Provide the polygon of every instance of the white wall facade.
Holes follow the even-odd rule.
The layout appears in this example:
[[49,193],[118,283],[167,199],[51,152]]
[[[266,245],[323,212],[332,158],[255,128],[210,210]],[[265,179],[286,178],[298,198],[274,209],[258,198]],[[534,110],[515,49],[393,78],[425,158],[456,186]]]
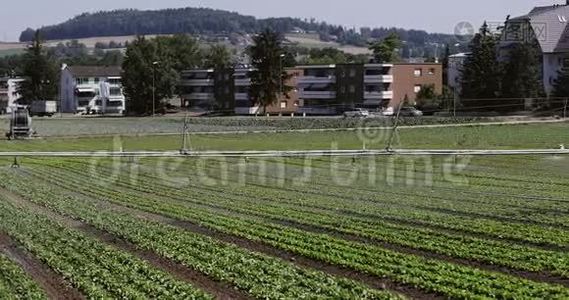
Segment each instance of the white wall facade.
[[[77,77],[72,74],[69,69],[64,67],[61,74],[60,90],[61,104],[62,112],[67,113],[94,114],[108,113],[115,114],[123,114],[126,110],[126,99],[124,95],[120,77],[106,77],[102,76],[90,77]],[[104,102],[101,91],[102,83],[107,83],[109,88],[110,93],[108,97],[108,101]]]
[[552,94],[554,87],[555,80],[557,79],[558,73],[564,65],[565,61],[569,60],[569,53],[545,53],[543,56],[543,80],[545,91],[548,96]]

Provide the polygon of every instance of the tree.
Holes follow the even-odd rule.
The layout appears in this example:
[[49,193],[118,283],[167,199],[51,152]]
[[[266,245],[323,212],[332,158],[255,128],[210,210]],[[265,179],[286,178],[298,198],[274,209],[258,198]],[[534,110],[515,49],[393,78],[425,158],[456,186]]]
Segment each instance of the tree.
[[442,102],[441,96],[436,93],[435,87],[432,83],[427,85],[422,85],[420,91],[417,93],[416,98],[417,107],[425,112],[433,112],[439,110],[441,106]]
[[438,96],[437,95],[435,91],[435,86],[431,84],[427,85],[422,85],[420,91],[417,93],[416,98],[418,100],[432,100],[436,98]]
[[18,85],[18,92],[22,97],[21,104],[29,104],[34,100],[53,100],[57,98],[58,90],[58,70],[57,66],[50,57],[48,57],[44,49],[39,29],[35,34],[34,40],[27,50],[23,58],[23,65],[22,74],[25,80]]
[[398,52],[398,48],[401,47],[401,41],[397,33],[393,32],[391,34],[381,41],[370,45],[369,50],[373,51],[374,57],[376,63],[387,63],[396,62],[399,58]]
[[310,50],[309,55],[306,61],[307,64],[319,64],[323,65],[328,64],[339,64],[348,63],[348,58],[346,54],[342,51],[338,49],[329,47],[320,49],[316,48]]
[[504,74],[502,82],[502,96],[506,98],[536,98],[544,95],[541,73],[541,63],[539,46],[535,40],[533,43],[525,42],[513,44],[509,53],[509,57],[504,65]]
[[[462,98],[469,99],[490,99],[500,97],[502,72],[497,56],[496,50],[498,38],[489,31],[486,21],[481,28],[479,33],[476,34],[469,46],[471,52],[466,59],[462,71]],[[467,106],[474,107],[478,109],[482,107],[492,105],[487,101],[469,101],[463,105]]]
[[100,57],[98,61],[98,65],[107,66],[121,66],[124,60],[124,56],[122,52],[117,50],[112,50],[114,51],[107,51]]
[[[123,74],[122,78],[125,94],[129,100],[127,110],[131,113],[142,115],[152,113],[152,107],[159,111],[164,108],[164,99],[171,98],[180,92],[178,89],[179,75],[182,70],[195,68],[201,64],[201,54],[198,43],[192,38],[186,35],[177,35],[170,37],[160,37],[150,40],[140,36],[133,42],[128,44],[123,64]],[[153,87],[155,87],[155,93],[153,98]]]
[[562,68],[562,69],[558,71],[558,75],[554,82],[552,96],[555,97],[561,97],[565,98],[569,97],[569,69],[567,68]]
[[251,73],[251,95],[255,103],[263,107],[263,113],[266,113],[266,107],[276,102],[281,91],[287,97],[292,88],[284,83],[291,77],[284,70],[282,61],[285,51],[282,45],[282,37],[270,29],[267,29],[253,38],[254,44],[248,50],[255,70]]
[[228,49],[228,48],[222,45],[212,45],[208,50],[205,61],[205,68],[222,69],[227,68],[232,65],[232,55]]
[[202,55],[198,41],[186,34],[179,34],[169,37],[164,36],[155,38],[153,41],[161,51],[161,54],[167,58],[160,58],[171,62],[172,66],[171,66],[174,70],[179,71],[196,68],[202,65]]
[[[170,62],[166,61],[162,61],[163,56],[163,52],[159,52],[158,43],[139,36],[135,41],[131,43],[127,49],[123,64],[122,82],[127,100],[127,112],[140,115],[153,113],[152,108],[160,109],[163,103],[159,100],[172,96],[173,92],[173,85],[171,81]],[[155,90],[155,99],[153,96],[153,87]],[[156,99],[155,103],[152,102]]]
[[447,86],[448,84],[448,77],[449,61],[451,53],[450,52],[450,48],[448,44],[446,44],[445,47],[445,51],[442,63],[443,73],[443,86]]

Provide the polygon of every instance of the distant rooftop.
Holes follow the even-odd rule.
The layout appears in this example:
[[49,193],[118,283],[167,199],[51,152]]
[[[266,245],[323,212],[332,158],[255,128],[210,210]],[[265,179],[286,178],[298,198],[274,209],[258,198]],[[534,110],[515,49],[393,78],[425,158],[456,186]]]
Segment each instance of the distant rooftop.
[[67,66],[67,69],[76,77],[116,77],[121,76],[122,69],[118,66]]
[[537,38],[544,53],[569,52],[569,5],[554,5],[550,6],[534,7],[527,15],[525,15],[510,19],[510,22],[515,21],[529,21],[532,28]]

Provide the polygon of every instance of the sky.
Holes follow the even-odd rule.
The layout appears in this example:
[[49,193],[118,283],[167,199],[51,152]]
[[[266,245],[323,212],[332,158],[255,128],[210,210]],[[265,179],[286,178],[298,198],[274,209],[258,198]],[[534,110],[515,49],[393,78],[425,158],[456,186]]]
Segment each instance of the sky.
[[386,0],[259,0],[102,0],[91,1],[71,0],[18,0],[5,3],[0,11],[0,41],[16,41],[22,31],[28,27],[37,28],[43,25],[53,25],[67,20],[81,13],[124,8],[151,9],[186,7],[207,7],[228,10],[258,17],[278,17],[287,16],[305,18],[315,18],[320,21],[352,27],[367,26],[371,27],[392,26],[410,29],[421,29],[429,32],[452,33],[459,22],[469,22],[477,27],[485,20],[492,22],[502,22],[507,15],[518,16],[526,13],[535,6],[557,4],[565,4],[563,0],[480,0],[476,1],[452,0],[398,0],[394,1]]

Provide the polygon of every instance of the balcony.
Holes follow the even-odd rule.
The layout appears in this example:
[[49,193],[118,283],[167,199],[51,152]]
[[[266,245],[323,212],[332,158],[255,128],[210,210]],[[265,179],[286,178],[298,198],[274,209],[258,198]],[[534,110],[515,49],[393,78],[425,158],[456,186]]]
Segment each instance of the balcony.
[[247,93],[235,93],[235,100],[249,100],[249,94]]
[[215,80],[213,79],[183,79],[181,80],[180,80],[179,84],[183,86],[214,86]]
[[78,90],[88,92],[92,92],[94,93],[99,90],[100,86],[100,84],[90,83],[81,83],[83,84],[78,84],[74,87]]
[[184,100],[185,99],[192,100],[209,100],[214,99],[214,94],[212,93],[192,93],[183,95]]
[[308,99],[335,99],[336,97],[336,92],[334,91],[307,91],[303,90],[299,92],[299,98]]
[[372,100],[377,99],[377,100],[386,99],[392,99],[393,97],[393,91],[386,91],[378,92],[380,91],[376,92],[364,92],[364,99],[368,100]]
[[250,86],[251,84],[251,79],[249,78],[245,79],[235,79],[235,86]]
[[298,78],[298,84],[308,84],[327,83],[335,83],[336,81],[336,76],[317,77],[315,76],[303,76]]
[[364,77],[364,83],[372,84],[375,83],[393,83],[394,79],[393,80],[393,75],[367,75],[365,76]]

